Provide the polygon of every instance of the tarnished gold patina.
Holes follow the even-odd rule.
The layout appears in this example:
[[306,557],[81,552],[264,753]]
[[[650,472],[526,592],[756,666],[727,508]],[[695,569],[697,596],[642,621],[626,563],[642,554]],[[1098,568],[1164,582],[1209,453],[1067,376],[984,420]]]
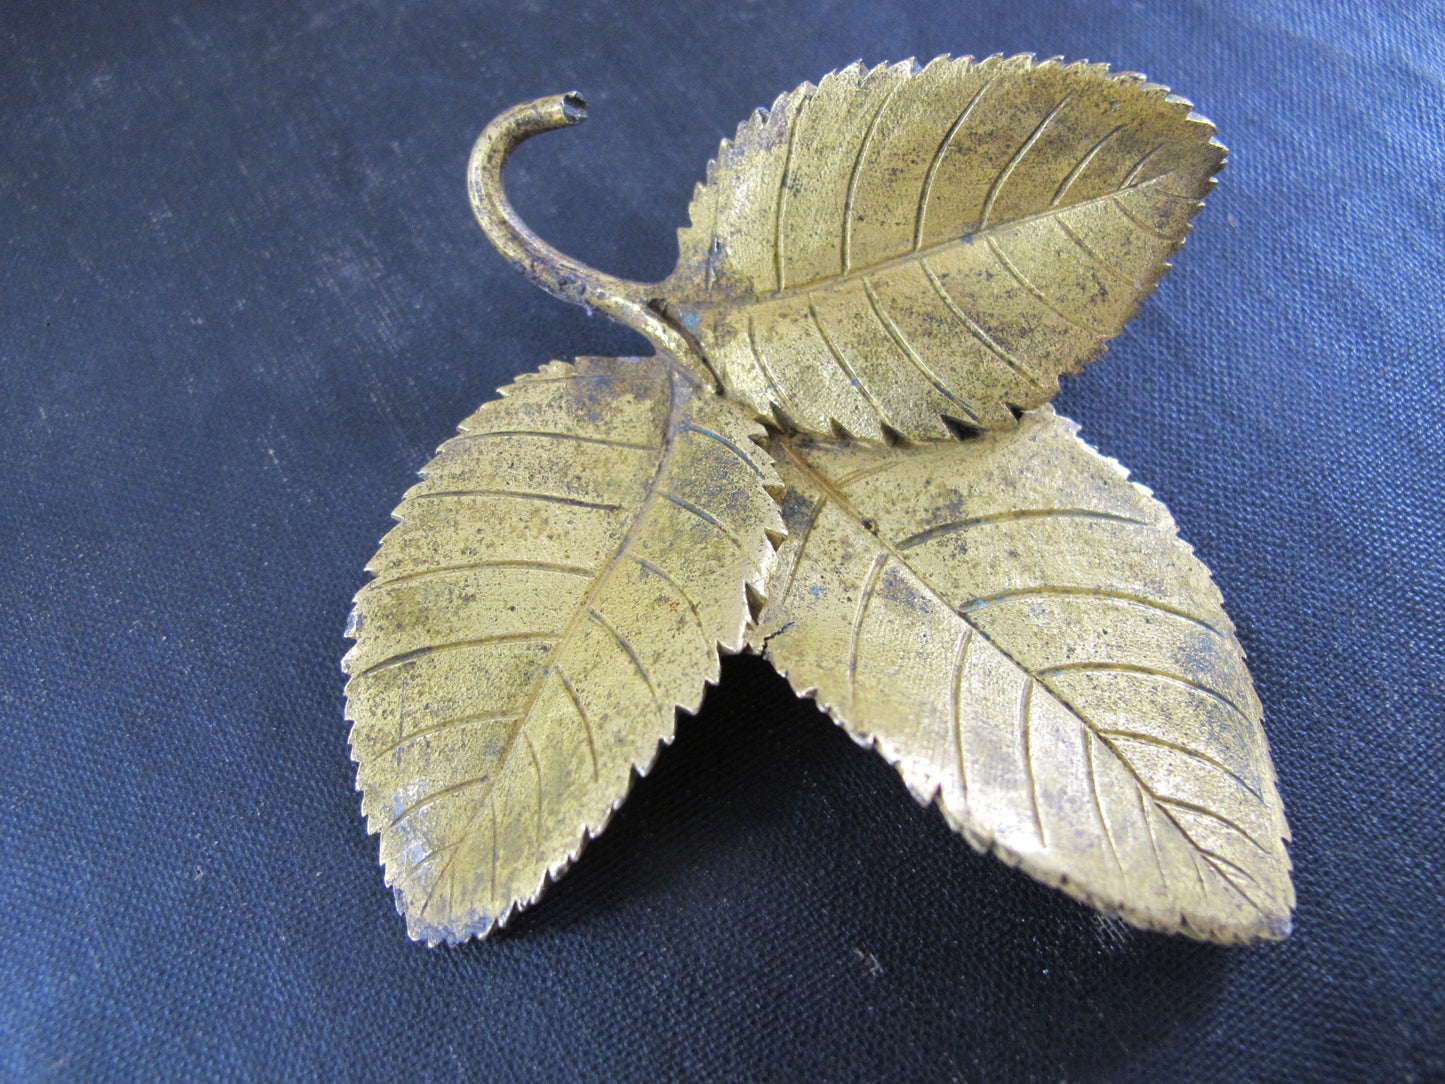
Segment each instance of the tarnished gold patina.
[[1092,905],[1141,926],[1230,944],[1285,936],[1292,907],[1286,825],[1244,656],[1212,582],[1162,506],[1047,407],[1059,377],[1097,356],[1166,269],[1225,156],[1210,125],[1162,87],[1091,64],[942,58],[925,65],[852,66],[782,96],[724,142],[694,198],[676,269],[662,284],[629,283],[556,252],[527,228],[505,198],[500,170],[518,142],[586,117],[577,94],[524,103],[495,119],[476,143],[468,176],[474,211],[497,249],[543,288],[639,329],[659,351],[653,358],[558,361],[522,378],[467,420],[407,495],[353,609],[346,695],[364,810],[412,935],[433,942],[483,935],[534,899],[600,829],[673,730],[675,708],[696,709],[722,649],[755,648],[862,743],[875,746],[973,844]]
[[947,437],[940,416],[987,428],[1013,425],[1009,407],[1037,407],[1056,394],[1058,374],[1075,371],[1102,352],[1167,267],[1225,154],[1208,123],[1190,115],[1189,105],[1135,76],[1111,76],[1101,65],[1034,64],[1029,56],[972,61],[944,57],[918,69],[910,62],[866,70],[856,65],[780,97],[766,114],[755,114],[721,150],[691,205],[692,226],[680,232],[679,266],[657,291],[676,320],[693,334],[728,394],[788,428],[882,440],[886,428],[910,440]]
[[936,802],[951,825],[972,843],[1073,896],[1141,926],[1227,942],[1284,936],[1293,902],[1284,822],[1254,689],[1220,595],[1160,501],[1075,436],[1075,426],[1047,408],[1025,414],[1016,428],[970,439],[893,448],[780,436],[769,444],[787,488],[784,507],[787,531],[765,609],[749,639],[801,693],[810,695],[860,743],[878,748],[921,802]]
[[673,732],[676,707],[697,710],[706,683],[718,679],[718,646],[739,651],[749,613],[744,590],[762,591],[782,526],[776,501],[777,475],[753,437],[763,431],[741,408],[698,387],[664,356],[636,359],[591,358],[552,364],[504,389],[504,399],[482,406],[440,450],[395,513],[399,520],[368,567],[375,577],[357,596],[350,632],[358,641],[346,659],[353,750],[369,828],[381,834],[381,856],[414,938],[458,940],[487,930],[539,894],[603,825]]

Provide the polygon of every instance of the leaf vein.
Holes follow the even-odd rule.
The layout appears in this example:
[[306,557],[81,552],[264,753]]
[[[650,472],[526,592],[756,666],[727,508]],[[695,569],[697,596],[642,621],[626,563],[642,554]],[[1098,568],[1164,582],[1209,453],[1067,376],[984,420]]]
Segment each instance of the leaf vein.
[[1151,158],[1167,145],[1167,140],[1155,146],[1143,155],[1118,186],[1119,190],[1127,189],[1133,186],[1137,178]]
[[804,96],[791,120],[785,120],[786,134],[786,145],[783,170],[781,175],[775,207],[774,234],[774,250],[776,289],[782,291],[785,287],[784,224],[796,134],[801,127],[811,95]]
[[[554,639],[547,663],[524,699],[520,714],[524,720],[511,737],[498,762],[499,770],[503,770],[514,746],[516,733],[525,731],[526,721],[535,706],[549,672],[556,672],[581,712],[581,705],[570,685],[557,667],[557,655],[574,631],[583,612],[590,608],[602,586],[616,567],[619,556],[627,552],[640,523],[644,520],[652,505],[660,479],[668,466],[674,446],[678,406],[675,370],[669,365],[662,372],[670,411],[663,433],[663,442],[656,466],[644,492],[645,496],[607,566],[600,573],[574,611],[561,635]],[[479,808],[473,811],[459,837],[463,841],[471,838],[481,812]],[[582,714],[592,761],[594,781],[597,777],[597,765],[590,725]],[[460,848],[447,859],[447,869],[451,867]]]
[[986,229],[996,198],[1018,164],[1032,148],[1047,128],[1067,105],[1072,97],[1072,93],[1064,97],[1042,120],[1015,153],[1006,166],[997,175],[985,199],[978,228],[980,232]]
[[1090,148],[1079,160],[1062,181],[1051,202],[1050,207],[1057,207],[1062,201],[1069,189],[1107,143],[1123,129],[1122,125],[1114,128]]
[[1205,847],[1199,847],[1200,854],[1213,865],[1224,865],[1235,871],[1258,889],[1264,890],[1264,887],[1253,874],[1236,863]]
[[1087,725],[1082,725],[1081,729],[1086,755],[1088,786],[1096,814],[1100,822],[1106,845],[1120,874],[1127,893],[1128,877],[1121,860],[1105,812],[1099,790],[1095,763],[1094,742],[1098,740]]
[[1090,260],[1116,279],[1124,283],[1134,290],[1142,290],[1142,285],[1111,263],[1104,259],[1076,233],[1061,216],[1053,220],[1076,247],[1080,249]]
[[1117,194],[1111,197],[1112,201],[1126,218],[1142,231],[1159,239],[1176,243],[1178,239],[1146,223],[1130,210],[1121,198]]
[[895,459],[884,459],[883,461],[862,467],[838,478],[834,483],[836,487],[846,492],[846,487],[864,479],[898,466],[901,460]]
[[623,506],[613,503],[591,502],[560,495],[499,489],[473,489],[471,490],[435,491],[412,495],[406,499],[406,503],[427,499],[480,497],[506,497],[555,503],[576,507],[608,511],[619,511]]
[[1162,613],[1188,622],[1199,627],[1228,642],[1228,638],[1210,623],[1181,609],[1135,594],[1101,588],[1077,587],[1058,585],[1041,585],[1013,589],[974,598],[959,605],[957,609],[961,612],[1020,597],[1031,597],[1055,595],[1066,597],[1089,597],[1124,603],[1132,606]]
[[558,638],[553,634],[538,632],[525,632],[513,634],[502,634],[425,646],[387,658],[371,665],[353,675],[353,679],[358,679],[382,669],[396,667],[436,653],[469,647],[506,643],[553,642]]
[[777,596],[780,605],[791,596],[791,590],[802,562],[803,554],[814,533],[814,528],[828,499],[826,495],[818,498],[811,511],[809,518],[800,535],[792,566],[789,571],[787,582],[781,594]]
[[413,873],[427,863],[460,845],[461,840],[454,840],[434,848],[414,863],[408,863],[408,872]]
[[879,104],[872,117],[857,150],[847,186],[842,218],[842,234],[840,244],[840,274],[847,274],[850,268],[853,213],[857,186],[864,158],[882,113],[901,87],[907,83],[908,79],[900,79]]
[[669,491],[662,494],[665,499],[714,527],[725,537],[757,573],[760,580],[765,578],[757,563],[734,532],[713,515],[697,505]]
[[955,654],[955,660],[950,682],[951,702],[951,716],[961,789],[966,803],[969,789],[961,714],[962,704],[962,682],[969,649],[974,632],[973,626],[965,623]]
[[[1264,908],[1248,894],[1242,890],[1224,870],[1220,869],[1217,863],[1221,860],[1211,852],[1201,849],[1195,856],[1196,864],[1203,860],[1219,880],[1248,904],[1259,914],[1265,915]],[[1234,865],[1224,860],[1226,865]]]
[[491,778],[491,774],[483,774],[452,783],[433,791],[414,802],[395,815],[386,830],[390,831],[396,828],[405,820],[421,809],[455,792],[485,783]]
[[1015,281],[1047,308],[1054,312],[1071,325],[1095,338],[1103,338],[1098,331],[1076,320],[1051,300],[1010,261],[994,238],[990,236],[985,239],[990,250],[997,260]]
[[926,213],[930,204],[937,173],[949,147],[958,132],[966,122],[977,103],[988,89],[994,85],[995,79],[991,79],[981,87],[964,107],[939,144],[929,165],[920,194],[916,216],[913,249],[917,253],[922,247]]
[[565,376],[549,377],[539,377],[533,374],[520,374],[512,384],[500,390],[504,398],[509,391],[528,386],[569,382],[593,379],[608,379],[615,378],[620,374],[603,370],[588,372],[575,372]]
[[949,310],[969,331],[977,340],[1019,375],[1041,391],[1047,391],[1046,386],[1026,367],[1000,345],[975,321],[960,307],[943,285],[925,258],[920,258],[920,264],[933,288]]
[[890,556],[884,549],[875,557],[860,594],[858,607],[851,627],[849,660],[850,704],[856,701],[857,693],[857,668],[859,645],[863,624],[874,593],[877,582]]
[[576,710],[586,736],[591,762],[594,781],[599,779],[598,762],[594,737],[591,722],[572,683],[558,665],[554,663],[552,669],[567,693]]
[[1234,831],[1267,856],[1272,856],[1271,851],[1243,827],[1228,817],[1204,806],[1154,792],[1152,797],[1159,805],[1185,810],[1215,821]]
[[748,315],[747,327],[748,331],[748,345],[759,370],[772,390],[777,405],[787,414],[796,414],[790,400],[774,375],[763,353],[757,343],[754,314],[750,311]]
[[[853,269],[846,275],[823,276],[804,283],[793,284],[782,290],[764,291],[748,295],[746,303],[752,305],[789,300],[806,292],[833,288],[900,267],[912,266],[921,254],[931,256],[956,250],[966,245],[976,244],[980,237],[995,236],[1022,228],[1062,214],[1067,214],[1117,198],[1115,193],[1105,193],[1065,207],[1050,208],[993,225],[986,233],[978,232],[946,238],[933,244],[902,252]],[[738,298],[730,297],[705,303],[700,301],[691,307],[696,312],[730,311],[742,302]],[[1131,188],[1126,195],[1151,190],[1171,174],[1163,174]],[[1185,199],[1197,207],[1198,201],[1166,191],[1159,194],[1162,199]]]
[[979,415],[944,385],[915,351],[889,314],[884,310],[870,281],[866,277],[863,281],[865,293],[871,308],[880,325],[896,346],[923,376],[947,399],[955,405],[973,421],[979,421]]
[[1255,722],[1242,708],[1225,695],[1194,679],[1140,665],[1104,662],[1076,662],[1047,667],[1040,671],[1039,677],[1047,677],[1066,672],[1116,672],[1134,674],[1174,683],[1194,689],[1213,698],[1232,710],[1253,728]]
[[712,651],[712,643],[708,635],[699,610],[696,603],[673,577],[651,562],[634,554],[627,555],[643,568],[658,576],[671,586],[688,606],[695,619],[700,634],[703,640],[705,650]]
[[373,590],[456,572],[498,568],[506,568],[553,572],[589,577],[595,577],[598,571],[577,566],[531,560],[509,559],[505,560],[489,560],[434,567],[394,576],[383,573],[377,576],[368,587]]
[[1200,761],[1223,773],[1260,801],[1264,801],[1263,796],[1257,788],[1249,783],[1220,761],[1205,753],[1164,738],[1141,732],[1098,729],[1097,733],[1111,744],[1117,741],[1126,741],[1157,746]]
[[368,751],[366,755],[373,759],[378,759],[401,748],[412,741],[473,723],[484,722],[504,722],[515,721],[520,718],[516,713],[479,712],[467,714],[447,719],[432,725],[414,729],[398,739],[379,749]]
[[1152,796],[1146,798],[1146,789],[1141,785],[1134,788],[1137,796],[1155,864],[1159,874],[1161,886],[1168,893],[1172,894],[1159,850],[1153,820],[1155,811],[1152,807]]
[[1047,849],[1047,843],[1041,813],[1034,768],[1031,730],[1032,698],[1033,690],[1036,683],[1034,677],[1025,672],[1025,679],[1021,693],[1018,711],[1020,722],[1020,737],[1022,749],[1022,759],[1031,806],[1042,848]]
[[1124,516],[1087,509],[1017,509],[937,524],[911,535],[896,544],[899,549],[904,550],[933,541],[942,536],[978,526],[1026,518],[1043,517],[1062,517],[1095,519],[1147,527],[1155,527],[1153,523]]
[[737,444],[710,428],[698,425],[691,421],[686,421],[679,428],[685,432],[692,432],[711,439],[730,451],[753,473],[760,478],[766,478],[765,474],[758,466]]
[[808,310],[812,325],[833,359],[842,371],[852,387],[858,390],[867,402],[871,410],[886,424],[892,424],[892,420],[836,346],[823,326],[811,293],[807,295]]
[[506,430],[471,431],[460,434],[446,443],[450,445],[460,442],[495,437],[533,437],[575,442],[631,450],[661,451],[660,446],[644,443],[624,441],[551,430],[527,430],[514,429]]
[[644,681],[655,704],[662,708],[662,700],[650,675],[631,644],[594,608],[589,611],[589,616],[609,634],[626,654],[637,671]]

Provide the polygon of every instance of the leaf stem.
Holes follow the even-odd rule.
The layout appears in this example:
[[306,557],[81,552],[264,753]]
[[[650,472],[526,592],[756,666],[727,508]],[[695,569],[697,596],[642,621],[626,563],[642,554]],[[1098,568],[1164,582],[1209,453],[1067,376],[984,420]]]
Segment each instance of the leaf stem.
[[521,219],[506,196],[501,174],[504,164],[516,147],[536,134],[579,124],[587,117],[586,103],[578,93],[571,92],[517,105],[494,118],[481,133],[471,153],[468,172],[469,197],[476,218],[492,244],[522,274],[555,297],[596,310],[639,332],[702,384],[715,388],[716,380],[689,339],[651,304],[652,285],[618,278],[598,271],[560,252],[539,237]]

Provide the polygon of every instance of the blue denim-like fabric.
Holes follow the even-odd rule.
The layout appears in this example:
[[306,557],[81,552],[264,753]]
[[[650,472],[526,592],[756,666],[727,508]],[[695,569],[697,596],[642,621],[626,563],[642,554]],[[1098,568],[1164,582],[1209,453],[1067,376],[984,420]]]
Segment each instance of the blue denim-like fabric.
[[[12,4],[0,11],[0,1071],[3,1079],[1424,1081],[1445,1079],[1442,806],[1445,645],[1442,400],[1445,394],[1445,19],[1438,4],[894,2],[668,4]],[[1215,120],[1233,155],[1173,272],[1104,359],[1066,387],[1058,406],[1164,499],[1215,575],[1250,657],[1295,838],[1299,907],[1289,943],[1236,952],[1130,931],[976,854],[756,659],[737,659],[606,833],[541,904],[495,941],[436,952],[408,943],[357,812],[337,668],[348,601],[412,471],[494,387],[554,356],[637,352],[638,339],[537,292],[501,263],[472,223],[463,188],[464,159],[483,122],[513,102],[578,86],[593,105],[590,124],[525,146],[509,179],[524,218],[579,259],[634,278],[665,274],[693,184],[720,136],[773,94],[852,60],[1024,50],[1109,61],[1172,84]]]

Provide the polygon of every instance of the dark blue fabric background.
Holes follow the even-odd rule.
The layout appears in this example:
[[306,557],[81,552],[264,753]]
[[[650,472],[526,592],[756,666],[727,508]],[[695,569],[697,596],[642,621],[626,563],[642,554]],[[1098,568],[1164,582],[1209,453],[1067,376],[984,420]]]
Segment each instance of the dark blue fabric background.
[[[566,1081],[1420,1081],[1445,1079],[1444,720],[1445,18],[1437,4],[945,2],[498,3],[10,3],[0,13],[0,1077],[17,1080],[288,1079]],[[578,87],[591,100],[592,121],[525,146],[508,177],[522,214],[553,243],[598,267],[639,279],[665,274],[702,164],[750,108],[848,61],[1025,51],[1108,61],[1173,85],[1215,120],[1233,156],[1174,271],[1105,358],[1065,388],[1058,406],[1164,499],[1216,577],[1251,658],[1294,837],[1299,909],[1287,944],[1231,951],[1128,930],[977,854],[756,659],[737,659],[599,842],[541,904],[494,941],[435,952],[408,942],[359,817],[342,716],[341,629],[389,511],[433,448],[500,383],[551,358],[640,351],[640,339],[545,296],[506,268],[473,224],[464,193],[464,159],[482,123],[513,102]]]

